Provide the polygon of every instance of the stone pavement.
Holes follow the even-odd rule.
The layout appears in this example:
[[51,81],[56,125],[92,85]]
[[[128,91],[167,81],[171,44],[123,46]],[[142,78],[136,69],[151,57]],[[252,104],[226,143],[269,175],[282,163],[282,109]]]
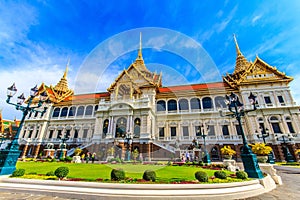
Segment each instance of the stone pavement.
[[282,177],[283,185],[278,185],[276,189],[268,193],[263,194],[255,197],[247,198],[247,200],[286,200],[284,199],[293,200],[300,199],[300,168],[288,167],[276,166],[273,168],[277,169],[277,174]]
[[[300,168],[282,167],[276,166],[277,172],[281,176],[283,181],[283,185],[279,185],[276,189],[268,193],[263,194],[255,197],[248,198],[245,200],[279,200],[284,199],[282,200],[288,199],[292,200],[295,199],[299,199],[300,195]],[[55,194],[53,193],[49,194],[36,193],[32,193],[9,191],[0,190],[0,200],[57,200],[64,200],[77,199],[75,200],[86,199],[90,200],[93,199],[102,199],[98,197],[77,196],[73,196],[69,194]]]

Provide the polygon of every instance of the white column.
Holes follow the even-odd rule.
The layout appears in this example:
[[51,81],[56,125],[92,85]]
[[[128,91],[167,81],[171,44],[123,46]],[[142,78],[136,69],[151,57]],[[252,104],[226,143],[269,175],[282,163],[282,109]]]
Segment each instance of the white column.
[[130,115],[130,125],[129,129],[132,134],[133,134],[133,128],[134,126],[133,121],[133,117],[134,116]]

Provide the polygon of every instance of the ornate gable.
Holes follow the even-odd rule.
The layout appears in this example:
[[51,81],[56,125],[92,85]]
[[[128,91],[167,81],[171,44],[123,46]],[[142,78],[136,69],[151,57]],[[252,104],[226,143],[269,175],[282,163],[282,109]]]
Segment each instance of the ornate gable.
[[293,80],[293,78],[285,75],[286,74],[279,71],[278,71],[276,67],[272,67],[257,56],[254,62],[248,62],[245,57],[244,57],[240,51],[235,36],[234,38],[236,45],[237,55],[235,71],[231,74],[227,73],[225,77],[223,77],[224,82],[228,83],[232,88],[236,88],[242,85],[249,84],[263,83],[280,82],[280,81],[289,82]]
[[67,63],[66,69],[63,76],[57,84],[53,87],[52,85],[48,86],[47,86],[43,83],[40,85],[39,90],[40,93],[45,92],[46,92],[48,96],[48,100],[49,100],[54,103],[58,103],[66,99],[74,94],[74,91],[68,88],[67,74],[68,70],[68,65]]
[[140,46],[136,60],[129,66],[127,70],[123,70],[107,90],[111,93],[115,93],[112,95],[116,97],[120,96],[129,95],[131,99],[134,94],[140,94],[141,92],[140,88],[150,87],[154,88],[153,87],[157,88],[161,86],[161,74],[159,75],[155,73],[150,72],[146,67],[142,56],[141,41],[140,42]]

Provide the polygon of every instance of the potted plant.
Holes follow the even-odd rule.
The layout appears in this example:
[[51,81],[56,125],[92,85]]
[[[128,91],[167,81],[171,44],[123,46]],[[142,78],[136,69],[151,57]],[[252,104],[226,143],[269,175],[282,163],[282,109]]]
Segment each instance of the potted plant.
[[236,153],[235,149],[234,151],[230,146],[223,146],[225,147],[221,148],[221,154],[224,155],[224,158],[229,159],[231,160],[233,155],[237,154]]
[[268,159],[268,153],[269,155],[272,151],[272,148],[263,143],[256,143],[254,144],[250,144],[251,147],[253,152],[254,153],[258,156],[257,157],[258,162],[266,163]]

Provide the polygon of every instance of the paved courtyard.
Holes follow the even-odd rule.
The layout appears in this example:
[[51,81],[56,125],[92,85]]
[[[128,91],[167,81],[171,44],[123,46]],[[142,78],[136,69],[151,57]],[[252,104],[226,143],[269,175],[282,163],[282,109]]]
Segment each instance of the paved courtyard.
[[[268,193],[258,196],[250,198],[247,198],[247,200],[273,200],[290,199],[290,200],[294,199],[298,199],[300,196],[300,168],[284,167],[276,166],[277,172],[281,176],[283,181],[283,185],[279,186],[274,190]],[[98,199],[103,199],[105,198],[100,198],[96,196],[84,196],[68,194],[64,194],[46,193],[48,194],[40,193],[27,193],[15,191],[8,191],[0,188],[0,200],[55,200],[65,200],[72,199],[78,200],[82,199],[87,200]]]

